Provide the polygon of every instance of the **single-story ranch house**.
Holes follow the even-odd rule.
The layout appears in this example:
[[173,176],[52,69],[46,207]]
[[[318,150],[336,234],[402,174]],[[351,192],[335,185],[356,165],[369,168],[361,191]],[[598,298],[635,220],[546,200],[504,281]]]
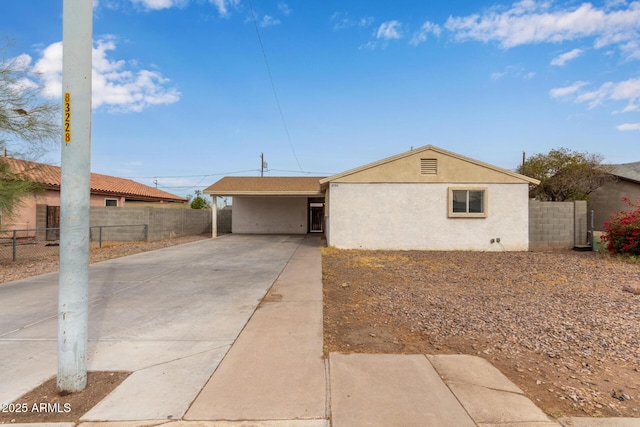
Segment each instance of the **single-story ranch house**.
[[529,249],[528,185],[537,185],[540,181],[429,145],[328,177],[225,177],[203,191],[213,196],[233,196],[232,233],[280,234],[324,232],[328,244],[339,248],[421,250],[494,250],[525,251]]
[[[0,211],[0,224],[3,230],[30,229],[49,227],[59,227],[60,205],[61,167],[41,163],[11,158],[3,157],[0,161],[5,162],[12,173],[27,180],[38,183],[42,186],[42,192],[23,198],[21,205],[15,210],[13,217],[9,218],[3,218]],[[147,206],[166,207],[173,206],[188,207],[188,199],[130,180],[101,174],[91,173],[90,178],[90,206],[106,206],[117,207],[132,206]],[[46,223],[37,223],[37,212],[38,206],[44,206],[46,210]]]

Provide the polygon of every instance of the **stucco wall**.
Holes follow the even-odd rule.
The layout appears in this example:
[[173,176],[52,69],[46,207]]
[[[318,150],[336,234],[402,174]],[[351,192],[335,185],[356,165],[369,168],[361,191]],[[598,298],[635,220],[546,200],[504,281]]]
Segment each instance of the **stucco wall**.
[[306,234],[308,230],[307,220],[308,210],[307,197],[241,197],[237,196],[233,198],[232,221],[232,233],[243,234]]
[[[528,250],[528,184],[472,184],[488,188],[487,218],[448,218],[448,188],[461,185],[441,183],[422,184],[416,183],[397,184],[331,183],[329,187],[330,198],[328,223],[330,230],[327,244],[342,248],[381,249],[406,250],[410,249],[433,250],[448,250],[517,251]],[[500,243],[490,243],[491,239],[500,238]]]
[[627,197],[634,202],[640,199],[640,184],[623,180],[619,180],[614,182],[608,182],[593,192],[590,196],[590,209],[594,209],[594,226],[596,230],[604,230],[603,223],[609,220],[612,214],[617,211],[628,211],[632,209],[626,203],[622,201],[622,197]]

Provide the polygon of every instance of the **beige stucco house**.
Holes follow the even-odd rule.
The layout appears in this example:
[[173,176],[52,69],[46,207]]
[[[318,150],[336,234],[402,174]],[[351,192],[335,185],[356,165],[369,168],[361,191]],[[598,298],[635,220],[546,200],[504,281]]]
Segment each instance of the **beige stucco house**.
[[204,190],[212,196],[233,196],[232,233],[293,233],[324,232],[328,244],[341,248],[375,249],[466,250],[529,250],[528,221],[528,190],[530,184],[538,184],[537,180],[429,145],[328,177],[226,177]]

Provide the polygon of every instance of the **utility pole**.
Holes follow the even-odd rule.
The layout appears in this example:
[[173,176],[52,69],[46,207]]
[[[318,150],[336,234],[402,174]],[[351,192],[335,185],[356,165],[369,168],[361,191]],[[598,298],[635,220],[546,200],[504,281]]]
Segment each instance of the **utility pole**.
[[92,0],[63,0],[63,132],[61,176],[61,219],[58,316],[58,365],[57,386],[59,393],[73,393],[85,389],[87,382],[86,350],[88,337],[88,292],[90,188],[91,93],[92,51]]
[[267,166],[267,165],[264,160],[264,155],[265,154],[261,153],[261,175],[259,176],[263,177],[264,175],[264,170]]

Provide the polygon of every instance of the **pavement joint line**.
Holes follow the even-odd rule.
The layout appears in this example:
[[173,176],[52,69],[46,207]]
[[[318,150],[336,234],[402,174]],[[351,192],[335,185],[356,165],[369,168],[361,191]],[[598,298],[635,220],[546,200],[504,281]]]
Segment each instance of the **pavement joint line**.
[[324,357],[325,383],[325,415],[331,424],[332,415],[331,408],[331,391],[330,372],[330,368],[329,357]]
[[29,324],[16,329],[10,332],[0,335],[0,339],[4,339],[3,337],[7,336],[12,334],[26,329],[44,322],[58,317],[58,313],[41,319],[37,321],[33,322]]
[[442,382],[449,391],[454,398],[458,403],[462,409],[472,421],[477,427],[479,423],[475,420],[471,414],[463,404],[463,403],[458,397],[451,389],[449,385],[440,374],[433,364],[429,359],[427,354],[422,354],[425,359],[436,373]]
[[[186,355],[172,359],[167,360],[143,367],[134,371],[134,372],[138,372],[142,371],[163,365],[177,361],[182,360],[202,354],[211,352],[223,347],[229,346],[230,349],[232,344],[224,344],[226,345],[221,345],[217,347],[209,349]],[[225,355],[226,357],[226,352]]]

